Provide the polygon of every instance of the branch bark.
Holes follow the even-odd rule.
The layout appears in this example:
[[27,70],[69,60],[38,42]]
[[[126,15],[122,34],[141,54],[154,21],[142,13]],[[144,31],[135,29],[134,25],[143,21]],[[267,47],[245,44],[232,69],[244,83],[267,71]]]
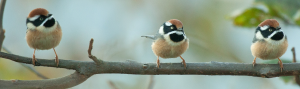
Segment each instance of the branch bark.
[[[91,76],[95,74],[111,73],[128,74],[151,75],[171,75],[169,74],[178,75],[239,75],[260,77],[267,78],[282,76],[286,76],[299,75],[300,67],[300,63],[284,63],[285,69],[281,72],[278,64],[257,64],[254,68],[251,63],[234,63],[218,62],[194,63],[188,63],[187,69],[184,68],[181,63],[161,63],[161,68],[158,69],[156,66],[156,63],[141,63],[133,61],[118,62],[114,62],[104,61],[97,59],[101,62],[92,61],[88,62],[84,61],[68,60],[59,59],[61,64],[57,66],[56,63],[52,62],[56,59],[37,59],[36,66],[43,66],[61,68],[76,70],[76,72],[68,76],[60,78],[55,79],[35,80],[27,80],[23,81],[15,80],[0,80],[0,85],[8,88],[18,88],[22,87],[27,88],[66,88],[71,87],[77,85],[81,83]],[[16,62],[23,63],[32,64],[31,58],[19,56],[14,54],[10,54],[2,52],[0,52],[0,57],[4,58],[9,59]],[[91,47],[89,47],[89,54],[91,57]],[[93,44],[90,42],[90,46]]]
[[[34,67],[28,64],[20,63],[20,64],[30,71],[37,75],[39,77],[43,79],[47,79],[49,78],[40,73],[35,69],[34,68]],[[2,47],[2,50],[6,52],[7,53],[11,53],[9,54],[13,53],[6,48],[7,47]]]
[[[251,63],[235,63],[221,62],[217,62],[211,61],[213,62],[197,63],[188,63],[187,69],[183,68],[181,63],[161,63],[161,68],[157,69],[156,67],[156,63],[141,63],[133,61],[118,62],[114,62],[104,61],[99,65],[93,62],[89,62],[73,60],[66,60],[60,59],[60,65],[58,66],[53,62],[51,62],[56,59],[37,59],[37,65],[35,66],[40,66],[55,67],[75,70],[84,75],[89,75],[107,73],[131,74],[154,75],[167,75],[171,74],[180,75],[239,75],[252,76],[268,78],[282,76],[286,76],[299,75],[300,67],[300,63],[284,63],[285,69],[280,73],[280,68],[278,64],[257,64],[254,68]],[[6,58],[17,62],[31,64],[31,58],[19,56],[18,55],[3,53],[5,52],[0,52],[0,57]]]
[[[293,63],[296,63],[296,56],[295,52],[295,48],[294,46],[291,50],[293,54]],[[299,75],[295,75],[295,82],[298,83],[296,84],[300,86],[300,82]]]
[[89,76],[83,75],[77,72],[74,72],[73,74],[60,78],[53,79],[37,80],[0,80],[0,83],[1,89],[63,89],[75,86],[83,82],[91,76]]
[[5,36],[5,34],[4,36],[5,30],[3,28],[3,17],[4,11],[6,0],[1,0],[0,13],[0,50],[1,50]]

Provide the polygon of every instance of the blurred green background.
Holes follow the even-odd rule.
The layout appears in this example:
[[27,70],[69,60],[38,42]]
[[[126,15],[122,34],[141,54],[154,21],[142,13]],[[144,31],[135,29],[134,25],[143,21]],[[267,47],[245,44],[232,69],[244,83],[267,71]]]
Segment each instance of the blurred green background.
[[[32,57],[33,49],[28,48],[25,38],[26,27],[25,21],[30,11],[36,8],[44,8],[48,10],[61,25],[63,32],[63,37],[61,43],[56,49],[59,58],[69,60],[92,61],[88,57],[87,51],[90,38],[94,38],[94,45],[93,54],[99,58],[106,61],[119,61],[132,60],[140,62],[155,62],[156,58],[151,49],[151,40],[139,36],[144,35],[155,34],[163,23],[170,19],[178,19],[183,22],[185,31],[187,36],[190,40],[190,48],[182,55],[186,62],[208,62],[212,61],[227,62],[252,63],[254,57],[251,54],[250,47],[256,26],[262,21],[266,19],[277,19],[288,38],[289,44],[288,51],[280,58],[288,62],[292,62],[292,53],[290,49],[296,47],[296,53],[300,52],[300,43],[298,39],[300,36],[299,24],[300,26],[300,1],[294,0],[162,0],[113,0],[109,1],[99,0],[36,0],[7,0],[4,15],[4,27],[6,30],[6,37],[4,41],[4,46],[13,53],[21,56]],[[300,87],[292,82],[292,77],[278,78],[280,77],[267,79],[263,78],[247,76],[218,76],[196,75],[154,75],[154,89],[247,89],[297,89]],[[99,74],[93,76],[83,83],[70,89],[81,89],[85,88],[92,89],[111,89],[108,81],[112,81],[119,89],[146,89],[149,83],[150,75],[105,74]],[[0,79],[38,80],[41,79],[18,63],[4,59],[0,59]],[[49,78],[56,78],[66,76],[75,71],[66,69],[43,67],[33,67],[37,70]],[[37,58],[53,59],[55,56],[53,50],[43,50],[35,52]],[[161,59],[161,63],[176,62],[181,62],[181,58],[174,58],[170,59]],[[267,61],[258,59],[256,63],[271,63],[278,60]]]

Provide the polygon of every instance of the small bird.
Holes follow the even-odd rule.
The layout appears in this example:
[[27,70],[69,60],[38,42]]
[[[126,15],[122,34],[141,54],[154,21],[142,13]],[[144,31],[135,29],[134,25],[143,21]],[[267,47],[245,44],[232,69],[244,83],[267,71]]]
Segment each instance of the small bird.
[[252,42],[251,49],[252,55],[255,57],[253,61],[253,67],[255,66],[256,60],[257,57],[262,59],[265,60],[278,58],[280,67],[281,71],[283,70],[283,66],[282,62],[279,58],[280,57],[286,52],[288,45],[288,43],[286,35],[282,32],[281,27],[280,27],[278,22],[274,19],[267,19],[258,25],[257,29],[256,29],[254,38]]
[[186,63],[184,59],[180,56],[188,49],[189,43],[189,41],[184,32],[182,22],[176,19],[171,19],[163,24],[156,35],[146,35],[141,37],[145,37],[148,38],[155,40],[154,41],[152,44],[152,49],[154,53],[157,57],[157,69],[160,66],[159,57],[164,58],[175,58],[180,57],[182,60],[183,67],[186,68]]
[[55,58],[55,62],[58,67],[59,62],[57,54],[54,48],[60,43],[62,36],[62,32],[61,28],[59,24],[54,18],[52,14],[49,14],[49,13],[46,9],[42,8],[37,8],[33,10],[29,13],[29,14],[26,21],[27,28],[26,35],[26,40],[29,47],[34,49],[34,51],[32,61],[33,65],[35,65],[35,61],[37,61],[35,58],[35,51],[38,50],[44,50],[53,49],[56,56]]

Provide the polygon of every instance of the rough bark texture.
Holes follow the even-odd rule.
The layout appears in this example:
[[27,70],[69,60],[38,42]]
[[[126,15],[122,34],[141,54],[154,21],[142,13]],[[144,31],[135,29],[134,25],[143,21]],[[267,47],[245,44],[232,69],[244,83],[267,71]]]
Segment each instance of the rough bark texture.
[[[261,77],[268,78],[272,77],[285,76],[299,75],[300,69],[300,63],[284,63],[284,70],[280,73],[280,68],[278,64],[256,64],[254,68],[251,63],[238,63],[216,62],[194,63],[187,63],[187,69],[184,69],[181,63],[161,63],[161,68],[157,69],[156,67],[156,63],[141,63],[133,61],[116,62],[112,62],[104,61],[98,65],[94,61],[87,62],[85,61],[67,60],[60,59],[60,63],[57,67],[55,63],[54,64],[54,59],[37,59],[36,66],[41,66],[54,67],[70,69],[75,70],[81,74],[85,75],[89,75],[107,73],[131,74],[154,75],[167,75],[171,74],[176,75],[241,75]],[[18,55],[3,53],[5,52],[0,52],[0,57],[6,58],[17,62],[31,64],[32,61],[31,58],[19,56]]]

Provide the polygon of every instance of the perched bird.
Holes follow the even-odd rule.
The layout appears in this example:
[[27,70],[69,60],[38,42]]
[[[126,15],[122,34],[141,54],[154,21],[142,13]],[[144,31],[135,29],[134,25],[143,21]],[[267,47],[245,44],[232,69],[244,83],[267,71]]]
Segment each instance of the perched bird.
[[179,57],[182,59],[182,63],[184,66],[185,69],[186,67],[186,63],[184,59],[181,56],[187,49],[189,45],[189,41],[184,32],[182,22],[176,19],[171,19],[163,24],[156,35],[146,35],[141,37],[144,37],[149,38],[154,40],[154,42],[152,44],[152,49],[154,53],[157,57],[157,69],[160,66],[159,57],[164,58],[175,58]]
[[55,59],[56,64],[58,67],[59,62],[57,54],[54,48],[60,43],[62,36],[62,31],[60,26],[58,22],[54,19],[52,14],[49,14],[49,13],[46,9],[42,8],[37,8],[33,10],[29,13],[29,14],[26,21],[27,28],[26,37],[27,45],[28,43],[29,47],[33,48],[34,50],[32,61],[33,65],[35,65],[35,60],[36,62],[35,55],[35,51],[38,50],[44,50],[53,49],[56,56]]
[[264,60],[273,59],[278,58],[280,67],[281,71],[283,70],[283,66],[282,62],[279,58],[280,57],[286,52],[288,45],[287,39],[286,35],[282,32],[281,27],[280,27],[278,22],[274,19],[268,19],[259,24],[255,32],[255,34],[251,48],[252,55],[255,57],[253,61],[253,68],[256,62],[256,57],[260,58]]

